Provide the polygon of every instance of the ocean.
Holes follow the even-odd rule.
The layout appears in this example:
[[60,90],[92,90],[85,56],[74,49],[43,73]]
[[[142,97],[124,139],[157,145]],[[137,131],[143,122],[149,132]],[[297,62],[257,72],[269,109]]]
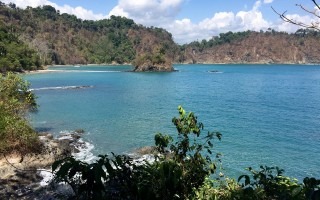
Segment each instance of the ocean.
[[37,130],[50,132],[56,136],[65,133],[78,129],[86,130],[82,138],[94,146],[92,150],[93,155],[113,153],[133,153],[137,148],[153,145],[155,133],[160,132],[176,136],[176,130],[170,119],[178,115],[177,107],[181,105],[185,110],[194,112],[205,127],[204,135],[208,131],[218,131],[222,133],[222,141],[214,140],[214,151],[222,153],[222,167],[225,175],[235,178],[247,171],[243,170],[249,166],[258,169],[260,165],[276,166],[285,169],[285,175],[301,179],[307,176],[320,177],[320,66],[315,65],[173,65],[178,72],[164,73],[137,73],[127,72],[133,68],[129,66],[61,66],[49,67],[56,72],[39,74],[29,74],[24,76],[30,83],[33,90],[38,97],[39,111],[30,116],[32,124]]

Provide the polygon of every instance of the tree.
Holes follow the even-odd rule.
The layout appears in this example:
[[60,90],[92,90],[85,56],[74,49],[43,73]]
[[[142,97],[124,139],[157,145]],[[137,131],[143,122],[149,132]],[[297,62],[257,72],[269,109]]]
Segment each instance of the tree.
[[[277,11],[272,7],[273,11],[283,20],[286,22],[296,25],[306,28],[308,28],[315,29],[320,31],[320,21],[316,21],[308,23],[307,23],[297,20],[290,18],[286,13],[287,11],[280,13]],[[320,19],[320,13],[319,15],[320,7],[316,0],[311,0],[317,9],[313,10],[304,6],[300,4],[296,4],[296,6],[300,7],[301,9],[312,16],[317,18]]]
[[29,90],[29,86],[28,82],[24,81],[21,77],[12,73],[8,73],[6,76],[0,75],[0,153],[6,154],[10,153],[14,151],[19,153],[24,154],[32,152],[36,152],[41,149],[39,149],[39,141],[37,135],[30,125],[26,118],[27,111],[37,111],[37,106],[34,94]]
[[213,138],[221,139],[221,134],[218,132],[209,132],[204,135],[201,134],[204,127],[202,123],[198,122],[197,118],[192,112],[186,113],[182,106],[178,106],[179,116],[172,119],[172,122],[176,127],[178,134],[175,143],[171,136],[158,133],[155,136],[155,142],[157,151],[154,162],[150,162],[146,160],[140,163],[124,155],[113,155],[111,158],[106,155],[100,155],[98,160],[90,164],[77,160],[71,157],[56,161],[52,166],[53,173],[55,174],[54,181],[68,183],[72,188],[78,199],[172,199],[193,199],[195,190],[202,186],[206,178],[216,172],[216,163],[210,158],[213,151]]

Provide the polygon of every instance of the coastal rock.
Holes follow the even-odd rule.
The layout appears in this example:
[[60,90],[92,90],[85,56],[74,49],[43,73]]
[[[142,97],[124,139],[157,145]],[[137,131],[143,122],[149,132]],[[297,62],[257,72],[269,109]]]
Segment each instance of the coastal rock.
[[158,152],[155,146],[147,146],[139,148],[134,151],[136,154],[141,155],[153,154],[158,153]]
[[174,71],[174,68],[173,68],[171,63],[170,62],[160,63],[153,63],[149,60],[147,60],[147,61],[139,65],[135,66],[134,72],[170,72]]
[[320,59],[318,51],[320,47],[320,43],[317,37],[309,36],[300,36],[296,34],[276,33],[270,33],[250,32],[246,37],[219,45],[212,45],[214,46],[204,48],[190,44],[186,46],[185,50],[178,56],[176,56],[174,62],[188,64],[210,64],[214,63],[229,64],[271,64],[276,63],[297,64],[320,63]]
[[64,186],[64,191],[58,194],[56,188],[51,188],[51,186],[43,187],[39,184],[43,177],[39,175],[39,171],[44,171],[47,173],[51,173],[51,166],[54,161],[77,152],[76,147],[80,142],[77,134],[73,134],[73,136],[57,139],[53,138],[52,134],[46,133],[39,134],[39,139],[43,145],[41,154],[31,154],[23,156],[15,154],[3,156],[5,155],[0,155],[0,199],[68,199],[66,198],[61,198],[61,194],[65,194],[66,186]]

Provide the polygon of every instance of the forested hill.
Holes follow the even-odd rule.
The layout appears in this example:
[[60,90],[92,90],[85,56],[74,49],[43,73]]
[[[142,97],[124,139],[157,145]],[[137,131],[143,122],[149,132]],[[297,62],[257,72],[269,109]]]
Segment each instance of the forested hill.
[[148,68],[158,65],[164,65],[168,67],[173,63],[320,63],[320,33],[309,30],[300,30],[293,34],[289,34],[272,30],[257,32],[249,31],[237,33],[223,33],[209,40],[198,41],[183,45],[177,45],[173,40],[171,34],[162,28],[146,27],[136,24],[133,20],[122,17],[111,16],[110,18],[96,21],[88,20],[82,20],[73,15],[61,13],[51,6],[21,9],[12,4],[6,5],[0,2],[0,71],[13,70],[17,71],[33,69],[37,69],[40,65],[63,64],[128,64],[139,65]]
[[[175,49],[176,45],[172,39],[172,35],[163,29],[157,28],[147,28],[136,24],[133,20],[122,17],[111,16],[110,19],[106,19],[97,21],[87,20],[82,20],[73,15],[63,14],[51,6],[46,6],[34,8],[28,7],[25,9],[19,9],[16,5],[11,3],[8,5],[1,3],[0,12],[1,26],[6,28],[10,34],[14,35],[31,48],[35,50],[40,58],[40,62],[44,65],[53,64],[63,64],[116,63],[122,64],[125,63],[132,63],[135,59],[137,54],[150,54],[149,58],[155,57],[164,60],[173,59],[171,49]],[[160,38],[156,41],[154,38]]]
[[269,31],[263,32],[264,31],[256,32],[249,31],[236,33],[229,32],[220,34],[220,35],[209,40],[203,40],[200,42],[193,42],[189,44],[181,46],[181,55],[178,61],[185,63],[288,63],[293,64],[320,63],[320,32],[306,29],[299,29],[294,33],[290,34],[283,32],[277,32],[271,29],[267,30]]

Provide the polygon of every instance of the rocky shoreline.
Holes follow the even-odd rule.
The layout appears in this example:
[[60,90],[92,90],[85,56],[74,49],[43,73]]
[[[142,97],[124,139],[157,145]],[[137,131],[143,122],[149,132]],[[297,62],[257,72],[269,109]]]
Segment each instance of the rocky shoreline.
[[5,156],[3,155],[0,156],[0,199],[66,199],[66,190],[68,190],[67,186],[62,186],[63,188],[52,187],[54,185],[41,186],[40,183],[43,178],[40,174],[42,172],[51,173],[51,166],[54,161],[61,158],[72,155],[72,153],[78,153],[79,151],[77,147],[84,145],[80,140],[80,133],[75,132],[67,136],[61,136],[55,139],[51,134],[45,133],[39,134],[39,138],[43,145],[43,149],[40,154],[37,154],[22,156],[15,154]]

